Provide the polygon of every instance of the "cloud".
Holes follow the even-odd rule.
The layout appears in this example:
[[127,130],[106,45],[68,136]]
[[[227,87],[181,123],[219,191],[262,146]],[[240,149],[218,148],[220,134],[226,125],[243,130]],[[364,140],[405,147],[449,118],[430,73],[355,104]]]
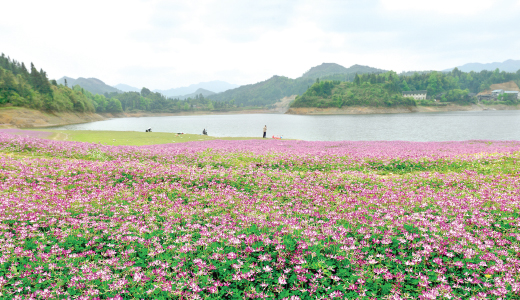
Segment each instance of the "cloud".
[[381,0],[381,3],[386,10],[393,11],[419,12],[434,13],[444,15],[444,14],[453,15],[473,15],[482,13],[490,9],[499,1],[485,0],[419,0],[421,1],[413,0]]
[[520,1],[446,1],[366,0],[279,1],[209,0],[177,1],[155,0],[70,1],[58,0],[41,1],[20,0],[6,2],[1,9],[11,12],[0,17],[0,50],[18,60],[28,63],[32,62],[47,71],[51,78],[58,78],[64,75],[75,77],[97,77],[110,84],[124,83],[136,86],[164,89],[187,85],[203,81],[222,80],[238,84],[254,83],[278,75],[297,77],[313,66],[326,62],[334,62],[346,66],[357,64],[396,70],[444,69],[469,62],[484,62],[520,59],[518,53],[520,34],[517,29]]

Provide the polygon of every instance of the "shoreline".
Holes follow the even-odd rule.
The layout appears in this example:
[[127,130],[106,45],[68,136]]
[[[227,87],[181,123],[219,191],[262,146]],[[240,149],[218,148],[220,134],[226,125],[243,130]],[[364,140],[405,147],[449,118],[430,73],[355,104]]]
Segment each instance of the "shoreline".
[[324,108],[308,107],[290,108],[285,114],[300,115],[353,115],[376,114],[388,114],[411,113],[438,112],[465,111],[475,111],[498,110],[520,110],[520,105],[512,106],[500,104],[496,105],[486,105],[478,104],[466,105],[449,104],[444,106],[427,106],[405,107],[367,107],[357,106],[337,108]]
[[136,112],[130,113],[126,112],[117,114],[105,113],[91,113],[69,112],[58,112],[50,113],[22,107],[7,107],[5,108],[0,108],[0,128],[44,128],[101,121],[116,118],[145,117],[176,116],[203,115],[218,115],[241,114],[281,114],[283,113],[275,110],[260,109],[218,112],[196,111],[191,112],[169,113]]
[[14,107],[8,107],[0,108],[0,128],[44,128],[101,121],[116,118],[130,118],[172,116],[211,115],[257,114],[280,114],[305,115],[354,115],[377,114],[387,114],[437,112],[464,111],[507,110],[520,110],[520,105],[512,106],[500,104],[498,105],[490,105],[474,104],[465,106],[453,104],[435,107],[431,106],[403,107],[358,107],[360,106],[337,108],[290,108],[286,111],[278,109],[256,109],[221,111],[217,112],[201,111],[170,113],[134,112],[125,112],[116,114],[106,113],[86,113],[70,112],[50,113],[26,108]]
[[166,112],[164,113],[140,112],[126,112],[114,114],[110,113],[97,113],[107,119],[114,118],[139,117],[149,117],[172,116],[180,116],[203,115],[219,115],[242,114],[284,114],[275,110],[261,109],[254,109],[250,110],[223,111],[214,112],[206,111],[193,111],[173,113]]

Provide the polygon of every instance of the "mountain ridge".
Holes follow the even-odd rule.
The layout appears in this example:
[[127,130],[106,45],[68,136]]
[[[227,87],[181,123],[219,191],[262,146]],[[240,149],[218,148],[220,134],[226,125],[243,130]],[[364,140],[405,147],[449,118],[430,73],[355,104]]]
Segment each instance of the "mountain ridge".
[[64,84],[67,79],[67,85],[70,87],[77,85],[90,92],[93,94],[99,94],[110,93],[114,92],[121,93],[121,90],[106,84],[101,80],[96,78],[86,78],[80,77],[76,79],[65,76],[57,80],[57,84]]
[[386,71],[384,70],[355,64],[348,68],[335,63],[322,63],[322,64],[311,68],[300,77],[293,79],[283,76],[275,75],[264,81],[242,86],[213,95],[210,98],[217,101],[226,101],[235,100],[236,103],[247,106],[253,106],[272,105],[282,98],[294,95],[301,95],[315,82],[318,77],[321,80],[353,81],[355,74],[374,73],[381,73]]
[[[472,72],[470,71],[479,72],[485,70],[489,71],[493,71],[498,68],[500,71],[513,72],[517,72],[520,68],[520,60],[509,59],[502,62],[480,63],[467,63],[461,66],[456,67],[461,71],[466,72]],[[443,72],[448,72],[453,70],[455,68],[444,69]]]
[[176,98],[182,100],[189,98],[195,98],[195,97],[200,95],[201,94],[204,96],[202,97],[207,97],[215,94],[217,93],[201,88],[199,88],[193,93],[188,94],[180,96],[173,97],[171,98]]
[[141,90],[141,89],[125,84],[119,83],[121,84],[114,85],[113,87],[120,90],[124,92],[140,92]]
[[192,84],[186,87],[171,88],[166,90],[156,89],[152,90],[155,92],[158,92],[162,94],[167,97],[177,97],[181,95],[186,95],[194,93],[200,88],[216,93],[227,91],[227,90],[239,87],[239,85],[229,83],[224,81],[218,80],[213,80],[215,81],[201,82],[196,84]]

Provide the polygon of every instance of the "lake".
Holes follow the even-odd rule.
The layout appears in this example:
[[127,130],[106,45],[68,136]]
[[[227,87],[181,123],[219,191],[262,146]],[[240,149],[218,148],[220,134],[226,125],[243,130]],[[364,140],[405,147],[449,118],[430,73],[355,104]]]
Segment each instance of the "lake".
[[520,111],[479,111],[457,112],[389,114],[359,115],[297,115],[275,114],[251,114],[205,115],[152,117],[129,118],[117,118],[97,122],[56,127],[55,129],[78,130],[143,131],[151,126],[153,132],[164,132],[200,134],[205,127],[210,136],[227,137],[262,137],[262,127],[267,124],[267,137],[280,136],[284,138],[314,141],[361,140],[392,140],[415,141],[454,141],[480,139],[489,140],[520,140]]

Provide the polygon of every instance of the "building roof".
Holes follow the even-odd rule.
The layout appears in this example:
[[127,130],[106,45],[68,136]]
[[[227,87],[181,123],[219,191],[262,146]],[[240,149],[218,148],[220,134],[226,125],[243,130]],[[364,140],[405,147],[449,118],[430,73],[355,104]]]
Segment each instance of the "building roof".
[[510,94],[517,94],[520,92],[516,91],[506,91],[503,93]]
[[503,89],[496,89],[498,90],[493,90],[492,93],[503,92]]
[[416,91],[403,91],[403,95],[416,94],[427,94],[427,91],[425,90],[418,90]]

